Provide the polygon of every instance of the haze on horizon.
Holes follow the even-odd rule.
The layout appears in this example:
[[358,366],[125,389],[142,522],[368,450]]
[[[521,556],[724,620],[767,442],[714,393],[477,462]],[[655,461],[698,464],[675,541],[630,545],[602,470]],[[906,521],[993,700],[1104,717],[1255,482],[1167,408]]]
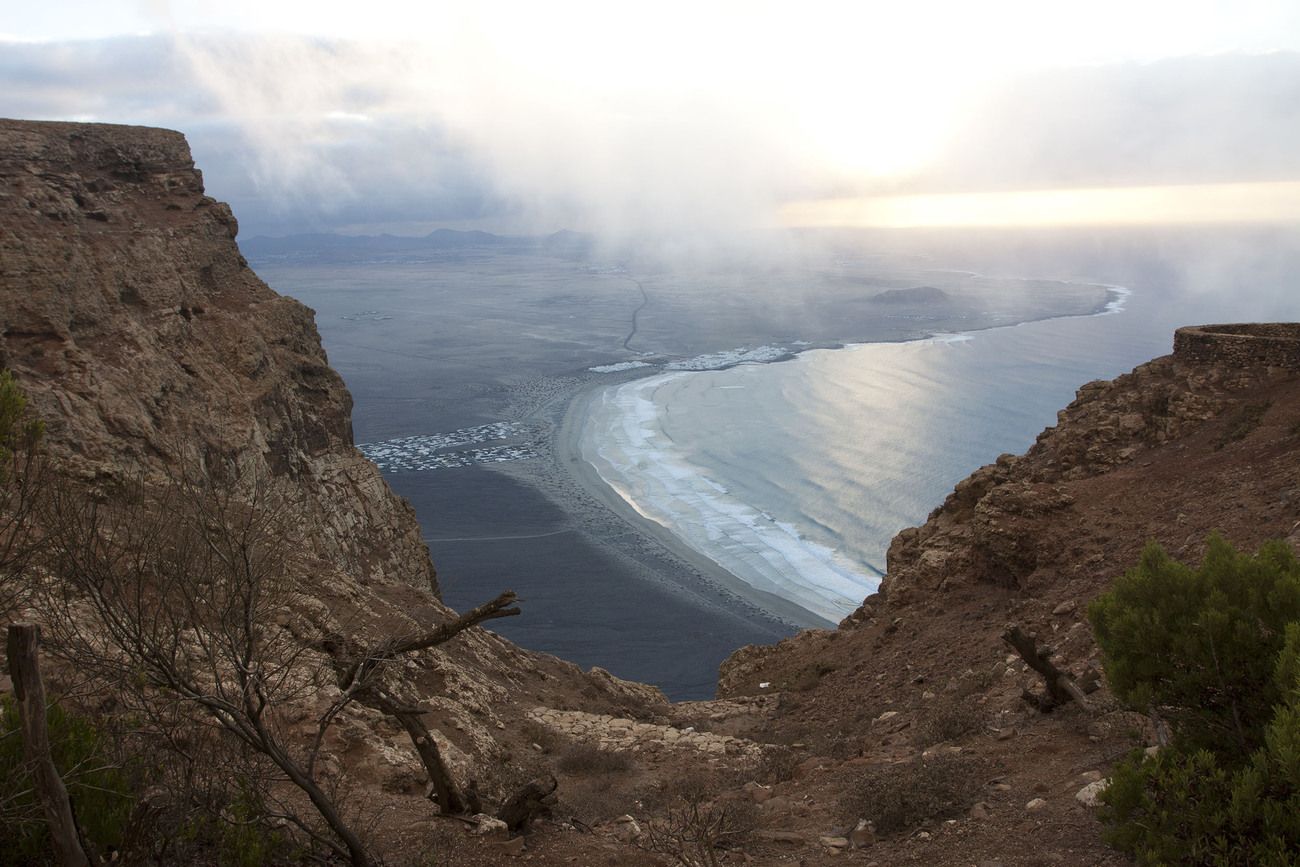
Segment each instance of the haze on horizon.
[[575,228],[617,237],[713,237],[773,226],[1008,226],[1167,222],[1299,223],[1300,196],[1300,5],[1286,0],[1098,2],[1086,7],[1050,2],[811,3],[661,3],[638,9],[602,2],[425,4],[379,1],[365,4],[68,0],[14,7],[0,23],[0,116],[158,125],[186,132],[212,194],[233,204],[246,235],[319,231],[416,234],[441,226],[521,233]]

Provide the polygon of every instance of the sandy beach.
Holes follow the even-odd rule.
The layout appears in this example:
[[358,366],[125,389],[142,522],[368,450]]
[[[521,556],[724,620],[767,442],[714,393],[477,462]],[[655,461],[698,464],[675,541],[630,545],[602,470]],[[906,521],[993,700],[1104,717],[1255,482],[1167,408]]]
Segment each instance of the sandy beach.
[[592,465],[582,455],[583,425],[588,416],[591,401],[599,399],[606,389],[614,388],[633,377],[627,377],[618,381],[596,382],[575,391],[559,421],[552,440],[554,463],[590,498],[628,524],[634,531],[666,549],[704,579],[774,615],[782,621],[803,628],[832,626],[830,622],[778,596],[758,590],[683,542],[680,537],[662,525],[644,516],[607,484]]

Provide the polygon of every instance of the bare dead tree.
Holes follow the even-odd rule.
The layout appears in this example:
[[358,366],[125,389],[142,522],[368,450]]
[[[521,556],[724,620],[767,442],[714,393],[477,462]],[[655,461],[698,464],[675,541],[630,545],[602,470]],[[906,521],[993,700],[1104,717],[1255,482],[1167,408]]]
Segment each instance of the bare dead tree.
[[734,845],[753,830],[756,820],[751,804],[725,803],[710,803],[700,792],[686,797],[679,805],[668,808],[666,816],[647,820],[642,837],[636,841],[639,848],[667,856],[681,867],[719,867],[718,850]]
[[214,727],[263,760],[273,774],[265,791],[277,800],[286,782],[309,801],[325,828],[288,802],[278,815],[314,842],[356,865],[373,864],[364,844],[314,771],[324,732],[337,714],[320,717],[309,748],[298,747],[286,732],[282,711],[287,704],[313,695],[327,684],[328,669],[309,657],[306,645],[274,625],[274,613],[292,603],[306,568],[295,559],[294,535],[284,519],[295,512],[260,481],[208,476],[174,479],[159,488],[132,481],[98,493],[70,485],[56,485],[40,518],[49,535],[49,569],[61,579],[50,587],[53,634],[62,653],[81,669],[109,685],[133,713],[161,724],[180,753],[192,748],[182,732],[191,727]]
[[67,789],[53,759],[47,725],[46,695],[39,665],[40,627],[33,624],[12,624],[8,627],[7,646],[7,659],[18,704],[25,755],[32,771],[37,798],[42,807],[58,863],[67,867],[89,867],[91,862],[73,813]]
[[388,663],[404,655],[444,644],[466,630],[489,620],[519,615],[515,592],[507,591],[495,598],[449,621],[426,630],[384,640],[364,650],[338,636],[327,641],[324,646],[334,660],[340,694],[328,713],[336,714],[354,700],[395,718],[408,734],[430,781],[431,794],[444,814],[463,813],[470,805],[454,779],[432,734],[422,720],[423,710],[399,700],[384,683],[382,675]]
[[7,371],[0,371],[0,620],[8,620],[30,597],[31,581],[25,569],[40,546],[42,536],[34,531],[33,521],[36,501],[43,487],[46,464],[40,445],[44,427],[32,414],[23,395]]
[[540,813],[550,808],[556,801],[555,793],[558,787],[558,782],[554,776],[549,775],[545,777],[532,780],[519,789],[502,805],[497,814],[497,818],[505,823],[511,833],[518,833],[526,830],[533,819]]

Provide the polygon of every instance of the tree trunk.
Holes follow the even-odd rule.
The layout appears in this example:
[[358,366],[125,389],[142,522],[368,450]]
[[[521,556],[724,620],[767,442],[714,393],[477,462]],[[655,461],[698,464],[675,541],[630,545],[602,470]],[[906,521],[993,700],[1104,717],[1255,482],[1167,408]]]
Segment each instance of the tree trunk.
[[383,711],[393,715],[408,733],[424,766],[438,803],[440,811],[447,814],[456,814],[464,812],[466,804],[442,758],[436,742],[416,710],[381,707]]
[[533,780],[513,795],[498,811],[497,818],[506,823],[512,833],[523,831],[535,815],[548,805],[559,784],[554,776]]
[[26,759],[32,768],[34,786],[47,820],[53,845],[58,862],[65,867],[87,867],[91,864],[76,824],[67,790],[52,759],[47,726],[45,689],[40,674],[38,653],[40,637],[40,627],[32,624],[12,624],[8,627],[7,646],[8,664],[20,717]]
[[343,819],[334,803],[315,781],[302,771],[295,762],[274,743],[268,741],[265,745],[264,751],[309,798],[333,833],[341,840],[346,848],[353,867],[373,867],[374,863],[361,840]]
[[1082,691],[1069,675],[1059,669],[1049,661],[1049,652],[1039,648],[1033,638],[1023,632],[1017,624],[1009,626],[1002,636],[1003,640],[1015,650],[1027,664],[1041,676],[1045,682],[1047,691],[1047,700],[1038,702],[1040,709],[1047,712],[1058,706],[1073,700],[1086,710],[1092,710],[1091,704]]

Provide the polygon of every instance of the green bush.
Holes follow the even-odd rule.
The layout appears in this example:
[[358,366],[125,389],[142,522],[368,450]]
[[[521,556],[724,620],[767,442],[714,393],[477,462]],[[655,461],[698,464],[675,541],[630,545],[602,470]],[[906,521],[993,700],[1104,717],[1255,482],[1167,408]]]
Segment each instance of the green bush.
[[1158,545],[1148,545],[1138,566],[1117,580],[1112,590],[1094,602],[1088,612],[1104,657],[1107,678],[1116,697],[1129,707],[1145,711],[1155,709],[1172,723],[1179,746],[1191,752],[1206,748],[1231,765],[1243,765],[1264,742],[1264,732],[1284,694],[1273,677],[1288,624],[1300,620],[1300,566],[1284,542],[1269,542],[1254,556],[1239,554],[1219,536],[1212,536],[1202,565],[1194,570],[1171,559]]
[[[54,704],[48,711],[47,718],[52,757],[65,782],[80,825],[88,841],[100,852],[121,846],[123,834],[136,801],[128,775],[108,759],[108,750],[100,732],[84,718],[70,714]],[[54,863],[47,826],[40,806],[32,791],[32,780],[24,758],[19,716],[15,703],[7,696],[0,700],[0,866]]]
[[6,481],[12,473],[9,466],[16,454],[30,449],[40,438],[44,429],[42,423],[30,414],[26,398],[8,370],[0,370],[0,482]]
[[172,859],[188,861],[213,859],[219,867],[261,867],[305,863],[306,850],[294,843],[284,831],[270,825],[267,820],[270,810],[255,787],[233,781],[232,799],[217,816],[207,812],[195,814],[179,831]]
[[1117,765],[1102,800],[1107,841],[1147,865],[1182,864],[1230,867],[1295,865],[1300,848],[1300,566],[1283,543],[1269,543],[1254,557],[1239,555],[1220,539],[1212,538],[1203,566],[1194,571],[1172,561],[1157,547],[1148,547],[1141,562],[1090,608],[1114,694],[1135,709],[1160,711],[1174,724],[1172,744],[1152,758],[1139,751]]

